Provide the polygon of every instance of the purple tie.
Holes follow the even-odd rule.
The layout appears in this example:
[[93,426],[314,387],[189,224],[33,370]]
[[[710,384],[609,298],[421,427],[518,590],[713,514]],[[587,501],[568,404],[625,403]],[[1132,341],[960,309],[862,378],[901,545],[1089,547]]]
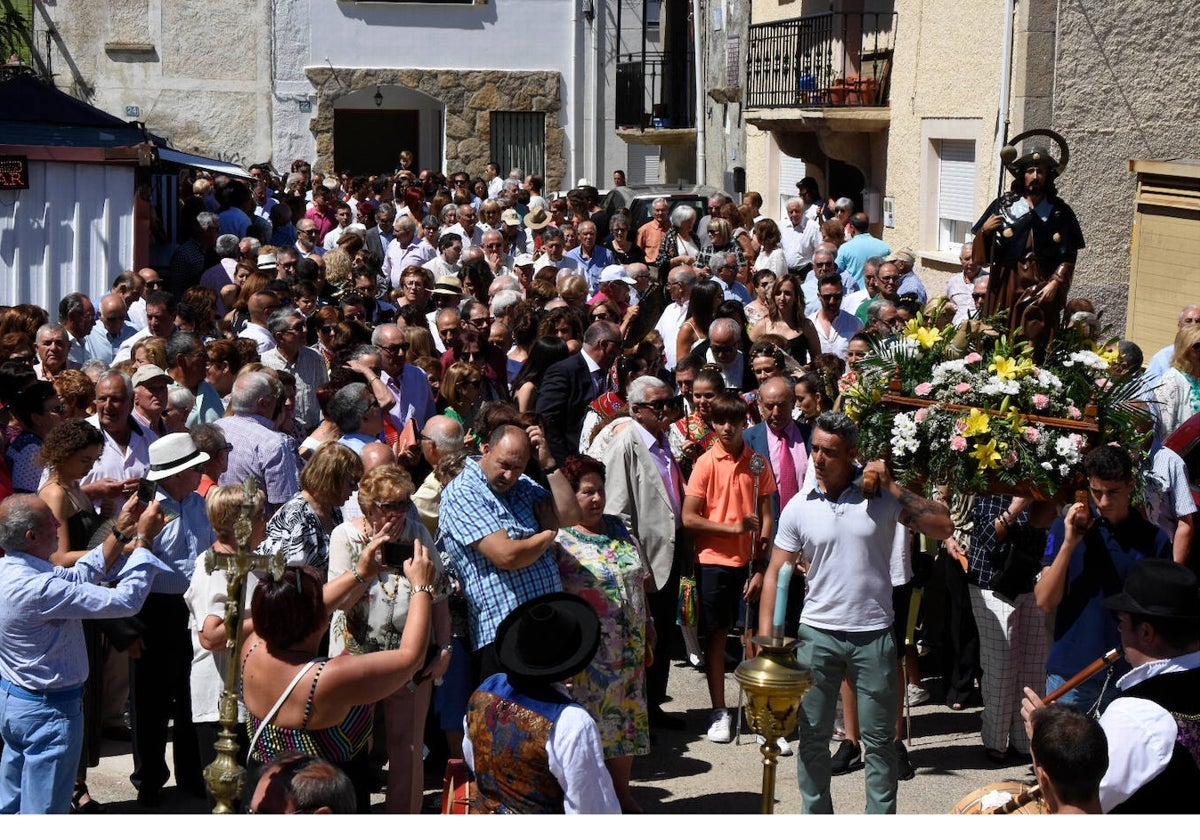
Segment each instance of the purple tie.
[[784,509],[788,502],[798,491],[798,486],[795,463],[790,449],[790,445],[786,435],[778,436],[781,447],[779,457],[779,463],[778,490],[780,498],[780,510]]

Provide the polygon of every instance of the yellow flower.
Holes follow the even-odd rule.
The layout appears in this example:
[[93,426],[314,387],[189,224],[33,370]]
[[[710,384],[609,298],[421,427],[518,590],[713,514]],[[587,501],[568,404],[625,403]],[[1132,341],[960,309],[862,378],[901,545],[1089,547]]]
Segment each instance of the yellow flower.
[[962,433],[964,437],[971,437],[981,435],[988,432],[990,428],[990,416],[976,408],[972,408],[968,416],[965,421],[965,427]]
[[1119,350],[1117,344],[1110,344],[1098,352],[1099,356],[1110,365],[1115,364],[1119,361]]
[[972,455],[979,463],[979,469],[982,470],[999,468],[1001,458],[995,439],[991,439],[983,443],[975,445]]
[[922,326],[917,319],[911,319],[906,324],[904,337],[915,339],[923,348],[928,349],[932,348],[942,337],[940,331]]
[[1000,379],[1016,379],[1031,373],[1033,365],[1029,358],[1018,358],[1006,357],[997,355],[993,357],[993,362],[989,367],[989,371],[994,371]]

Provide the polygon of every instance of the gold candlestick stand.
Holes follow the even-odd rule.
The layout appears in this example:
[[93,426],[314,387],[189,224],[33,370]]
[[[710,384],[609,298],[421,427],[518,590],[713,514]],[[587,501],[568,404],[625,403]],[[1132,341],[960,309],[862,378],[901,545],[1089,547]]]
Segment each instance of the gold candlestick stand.
[[797,661],[793,651],[800,645],[795,639],[756,636],[751,641],[760,647],[760,655],[740,663],[733,675],[746,694],[746,717],[753,731],[765,739],[760,748],[763,757],[762,814],[773,814],[777,759],[779,754],[778,739],[795,728],[801,698],[814,684],[812,671]]
[[215,743],[217,757],[204,771],[206,786],[217,802],[213,810],[215,814],[234,813],[233,803],[242,797],[246,772],[237,762],[238,690],[241,660],[238,654],[242,640],[242,606],[247,575],[253,571],[267,571],[276,581],[282,577],[286,564],[281,554],[263,556],[252,554],[252,542],[254,499],[257,489],[255,478],[247,478],[243,485],[243,502],[235,533],[238,550],[236,554],[220,554],[210,551],[205,554],[205,567],[208,574],[222,571],[226,578],[227,596],[224,621],[227,639],[226,650],[225,684],[221,695],[219,720],[223,728]]

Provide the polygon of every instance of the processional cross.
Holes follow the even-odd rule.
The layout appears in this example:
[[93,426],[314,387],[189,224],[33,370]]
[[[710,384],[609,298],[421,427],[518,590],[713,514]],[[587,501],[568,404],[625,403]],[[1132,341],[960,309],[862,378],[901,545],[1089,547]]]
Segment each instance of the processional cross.
[[278,552],[271,556],[253,554],[251,543],[257,482],[251,477],[244,480],[241,510],[235,529],[236,554],[217,553],[211,550],[205,553],[205,571],[211,575],[219,570],[225,574],[227,591],[224,620],[227,658],[219,710],[220,733],[215,743],[217,758],[203,770],[206,784],[217,803],[213,810],[215,814],[234,813],[233,803],[241,798],[245,784],[246,770],[237,763],[238,687],[240,677],[241,659],[238,654],[242,640],[242,609],[247,575],[255,571],[268,572],[275,581],[282,577],[286,566],[283,556]]

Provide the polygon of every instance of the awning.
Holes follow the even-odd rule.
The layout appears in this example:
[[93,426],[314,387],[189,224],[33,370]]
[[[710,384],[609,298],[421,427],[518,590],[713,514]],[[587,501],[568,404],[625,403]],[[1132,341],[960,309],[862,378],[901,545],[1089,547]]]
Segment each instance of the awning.
[[173,163],[192,168],[202,169],[240,179],[249,180],[254,180],[254,176],[244,169],[234,164],[221,161],[164,147],[157,147],[156,151],[160,160]]

